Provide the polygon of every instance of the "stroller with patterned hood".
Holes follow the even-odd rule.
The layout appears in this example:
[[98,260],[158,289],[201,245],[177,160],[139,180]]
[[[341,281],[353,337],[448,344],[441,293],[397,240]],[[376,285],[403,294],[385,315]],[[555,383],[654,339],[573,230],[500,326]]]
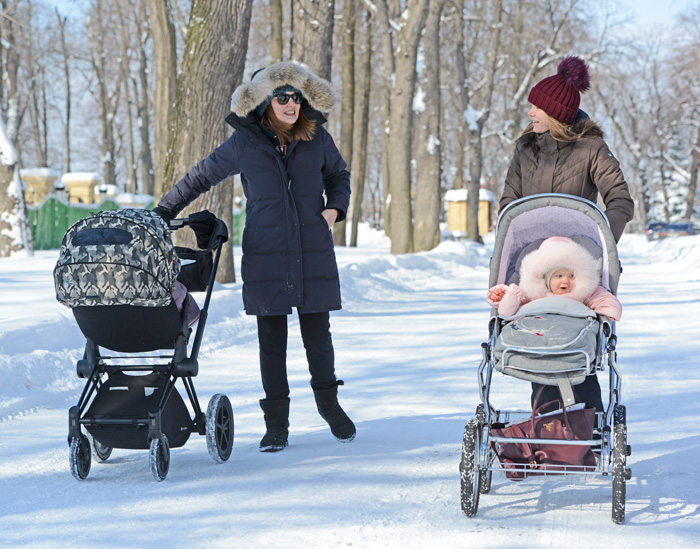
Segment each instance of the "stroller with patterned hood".
[[[612,478],[612,521],[622,523],[625,517],[626,482],[632,475],[626,464],[630,449],[627,443],[625,406],[621,404],[621,379],[616,360],[615,321],[608,317],[594,312],[583,299],[599,286],[615,295],[621,270],[614,238],[604,212],[590,201],[574,196],[558,194],[541,194],[523,198],[510,204],[499,216],[490,268],[489,286],[516,283],[530,289],[534,280],[519,280],[524,267],[538,263],[541,273],[555,266],[544,264],[547,256],[535,254],[546,240],[556,236],[591,257],[593,281],[581,282],[581,293],[572,297],[548,296],[544,289],[509,316],[502,316],[495,307],[491,312],[488,341],[481,344],[483,357],[477,371],[481,401],[474,417],[467,422],[464,431],[460,466],[462,511],[469,517],[476,516],[480,495],[490,492],[493,471],[501,471],[510,480],[521,481],[533,476],[598,475]],[[494,372],[541,385],[531,410],[496,410],[491,401]],[[588,375],[609,371],[609,396],[600,410],[574,403],[575,387],[585,381]],[[557,386],[562,396],[556,402],[539,402],[540,396],[548,386]],[[583,269],[584,262],[578,262],[576,269]]]
[[[77,362],[77,376],[87,380],[77,405],[70,408],[68,437],[70,469],[76,479],[85,480],[91,469],[91,452],[100,462],[109,459],[113,448],[149,450],[151,472],[156,480],[164,480],[169,471],[170,449],[183,446],[193,432],[206,436],[208,452],[220,464],[231,456],[234,432],[233,415],[229,399],[223,394],[212,395],[205,415],[200,407],[192,380],[198,373],[198,356],[222,245],[228,238],[227,226],[208,211],[192,214],[186,219],[170,220],[170,229],[159,215],[148,210],[125,209],[102,212],[79,221],[70,227],[64,236],[54,274],[57,300],[71,309],[86,342],[83,358]],[[191,308],[196,306],[192,298],[177,299],[179,282],[189,291],[206,291],[189,357],[188,347],[193,321]],[[173,246],[171,231],[187,226],[195,233],[198,250]],[[178,379],[182,379],[193,413],[193,418],[175,386]],[[159,350],[168,350],[166,354],[148,355]],[[106,355],[104,349],[120,354]]]

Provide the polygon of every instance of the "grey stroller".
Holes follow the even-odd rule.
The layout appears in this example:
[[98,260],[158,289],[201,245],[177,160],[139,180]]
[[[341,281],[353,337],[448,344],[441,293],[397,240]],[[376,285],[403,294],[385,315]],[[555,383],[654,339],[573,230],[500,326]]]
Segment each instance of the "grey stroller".
[[[514,317],[501,317],[495,309],[491,310],[488,341],[481,344],[483,356],[477,372],[481,401],[474,416],[465,425],[460,466],[462,511],[469,517],[476,516],[480,495],[490,492],[493,471],[501,471],[511,480],[524,480],[531,476],[596,475],[612,477],[612,521],[619,524],[625,520],[626,481],[632,477],[626,461],[631,452],[627,442],[625,406],[621,404],[621,379],[616,360],[615,322],[605,316],[598,316],[585,306],[574,301],[581,308],[563,308],[559,303],[572,301],[554,297],[535,300],[521,307]],[[499,216],[493,254],[490,265],[489,287],[517,281],[519,262],[545,239],[552,236],[568,237],[588,250],[597,262],[601,286],[616,294],[621,268],[614,239],[604,212],[591,202],[574,196],[558,194],[541,194],[524,198],[510,204]],[[547,424],[549,416],[534,410],[498,410],[490,402],[494,372],[540,384],[557,386],[561,393],[560,410],[553,412],[565,428],[566,437],[558,438],[537,430],[537,424]],[[573,406],[573,386],[582,383],[588,375],[608,370],[609,374],[609,395],[603,412]],[[586,412],[591,420],[591,429],[583,434],[570,432],[567,415]],[[587,458],[573,463],[551,458],[557,454],[579,454]],[[530,456],[526,459],[515,459],[515,455]]]

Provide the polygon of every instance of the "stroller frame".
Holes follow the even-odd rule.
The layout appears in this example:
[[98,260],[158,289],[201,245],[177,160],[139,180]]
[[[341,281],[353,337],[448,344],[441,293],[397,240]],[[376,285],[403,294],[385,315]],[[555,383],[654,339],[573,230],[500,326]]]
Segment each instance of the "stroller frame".
[[[530,353],[552,357],[582,353],[586,357],[585,375],[607,370],[609,374],[609,398],[604,412],[596,412],[594,436],[589,440],[544,439],[495,436],[491,430],[494,423],[505,423],[531,416],[533,410],[497,410],[490,403],[491,384],[497,360],[493,350],[502,328],[508,322],[492,311],[488,341],[482,343],[482,359],[477,371],[481,403],[477,406],[474,418],[466,422],[464,433],[460,466],[462,511],[471,518],[476,515],[480,494],[490,493],[493,471],[504,471],[495,448],[503,443],[574,445],[592,447],[597,456],[597,466],[567,465],[548,466],[538,463],[536,472],[527,464],[508,464],[508,471],[521,474],[524,479],[533,474],[540,476],[587,475],[612,476],[612,521],[619,524],[625,520],[626,481],[631,478],[631,472],[625,462],[631,451],[627,443],[625,406],[621,402],[621,376],[617,363],[615,323],[606,317],[599,317],[599,325],[596,357],[590,357],[581,349],[553,350],[507,347],[503,352],[503,358],[508,353]],[[509,220],[523,212],[549,205],[572,208],[594,218],[603,234],[604,244],[614,247],[614,240],[604,213],[596,204],[578,197],[558,194],[539,194],[513,201],[498,217],[497,234],[504,219]],[[612,293],[616,292],[619,261],[613,248],[609,267],[613,274],[609,282]],[[501,282],[494,270],[495,251],[492,258],[490,286]],[[502,277],[504,270],[503,265],[498,265]]]
[[[201,409],[192,379],[198,374],[198,357],[221,253],[222,244],[228,240],[228,231],[224,222],[207,213],[211,232],[208,248],[194,254],[207,255],[216,249],[206,290],[204,305],[201,309],[191,352],[188,357],[187,348],[192,330],[188,325],[189,298],[185,297],[182,311],[178,312],[174,300],[164,308],[172,308],[172,314],[178,316],[181,325],[175,338],[165,349],[173,348],[172,354],[141,355],[102,355],[99,344],[86,334],[86,344],[83,358],[76,363],[77,377],[88,379],[77,404],[69,409],[68,443],[70,448],[70,471],[77,480],[83,480],[88,476],[91,466],[91,437],[93,444],[92,452],[99,462],[110,458],[113,447],[141,448],[132,444],[109,446],[99,441],[99,435],[85,436],[83,428],[97,430],[117,426],[129,431],[145,431],[151,472],[155,480],[162,481],[168,474],[170,462],[170,445],[163,428],[163,412],[176,396],[180,407],[185,408],[175,386],[178,379],[181,378],[194,414],[190,421],[190,431],[206,436],[208,453],[218,464],[227,461],[232,452],[234,432],[233,414],[229,399],[223,394],[216,394],[210,399],[206,413]],[[109,378],[126,372],[150,372],[161,376],[157,407],[138,417],[87,417],[86,411]],[[198,213],[189,218],[170,220],[170,227],[173,231],[188,225],[198,234],[196,226]],[[129,308],[129,305],[117,305],[110,308]],[[82,308],[88,313],[97,306]],[[161,363],[147,363],[143,360],[155,360]]]

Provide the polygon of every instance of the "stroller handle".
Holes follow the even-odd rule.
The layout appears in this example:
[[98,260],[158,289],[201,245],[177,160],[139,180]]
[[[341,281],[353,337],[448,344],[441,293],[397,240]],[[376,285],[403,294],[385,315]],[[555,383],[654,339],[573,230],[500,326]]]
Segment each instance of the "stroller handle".
[[207,251],[216,249],[219,245],[228,241],[229,235],[227,227],[223,221],[207,210],[203,210],[189,215],[188,218],[179,218],[170,220],[169,225],[172,230],[177,230],[185,226],[189,226],[195,234],[197,242],[199,248]]

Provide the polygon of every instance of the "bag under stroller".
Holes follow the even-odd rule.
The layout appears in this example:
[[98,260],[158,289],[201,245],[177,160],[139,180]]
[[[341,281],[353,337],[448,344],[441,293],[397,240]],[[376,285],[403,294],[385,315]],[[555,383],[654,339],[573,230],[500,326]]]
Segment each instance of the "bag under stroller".
[[[611,475],[613,482],[612,520],[617,523],[624,522],[625,502],[625,483],[632,475],[625,462],[630,450],[626,440],[626,413],[621,401],[621,381],[616,361],[615,322],[597,314],[580,302],[561,297],[544,297],[523,305],[512,317],[503,317],[493,308],[489,322],[489,340],[482,344],[483,357],[477,373],[482,404],[477,405],[476,416],[465,425],[460,467],[462,511],[469,517],[476,515],[480,494],[489,493],[493,471],[503,471],[510,480],[523,480],[533,475]],[[599,284],[615,295],[621,270],[613,236],[604,213],[591,201],[567,195],[546,194],[527,197],[511,203],[499,216],[488,285],[518,283],[521,261],[551,236],[567,237],[584,247],[596,261]],[[543,402],[535,403],[532,410],[497,410],[490,401],[494,372],[540,384],[558,386],[561,394],[560,410],[549,418],[537,410]],[[574,387],[596,372],[608,369],[610,378],[608,403],[603,412],[574,405]]]
[[[88,380],[77,405],[69,410],[70,465],[73,476],[79,480],[86,478],[91,467],[91,445],[82,428],[92,437],[94,454],[101,462],[109,457],[113,448],[149,449],[152,475],[162,481],[169,471],[170,449],[183,446],[193,431],[206,436],[208,452],[219,464],[230,457],[233,441],[233,416],[229,400],[224,394],[216,394],[210,399],[206,414],[201,410],[192,380],[198,373],[198,355],[222,245],[229,238],[225,224],[209,212],[199,212],[186,219],[171,220],[169,228],[156,213],[147,210],[123,209],[102,212],[76,222],[65,234],[54,273],[57,300],[70,308],[86,341],[84,357],[77,364],[77,375]],[[185,298],[180,309],[173,297],[176,281],[184,284],[188,291],[206,291],[205,303],[201,310],[191,352],[188,357],[190,300]],[[173,247],[171,231],[188,226],[196,233],[199,250]],[[182,379],[193,411],[193,418],[175,386],[177,379]],[[166,349],[170,353],[151,356],[143,354]],[[181,265],[179,254],[188,257],[187,265]],[[102,349],[121,354],[109,356]]]

